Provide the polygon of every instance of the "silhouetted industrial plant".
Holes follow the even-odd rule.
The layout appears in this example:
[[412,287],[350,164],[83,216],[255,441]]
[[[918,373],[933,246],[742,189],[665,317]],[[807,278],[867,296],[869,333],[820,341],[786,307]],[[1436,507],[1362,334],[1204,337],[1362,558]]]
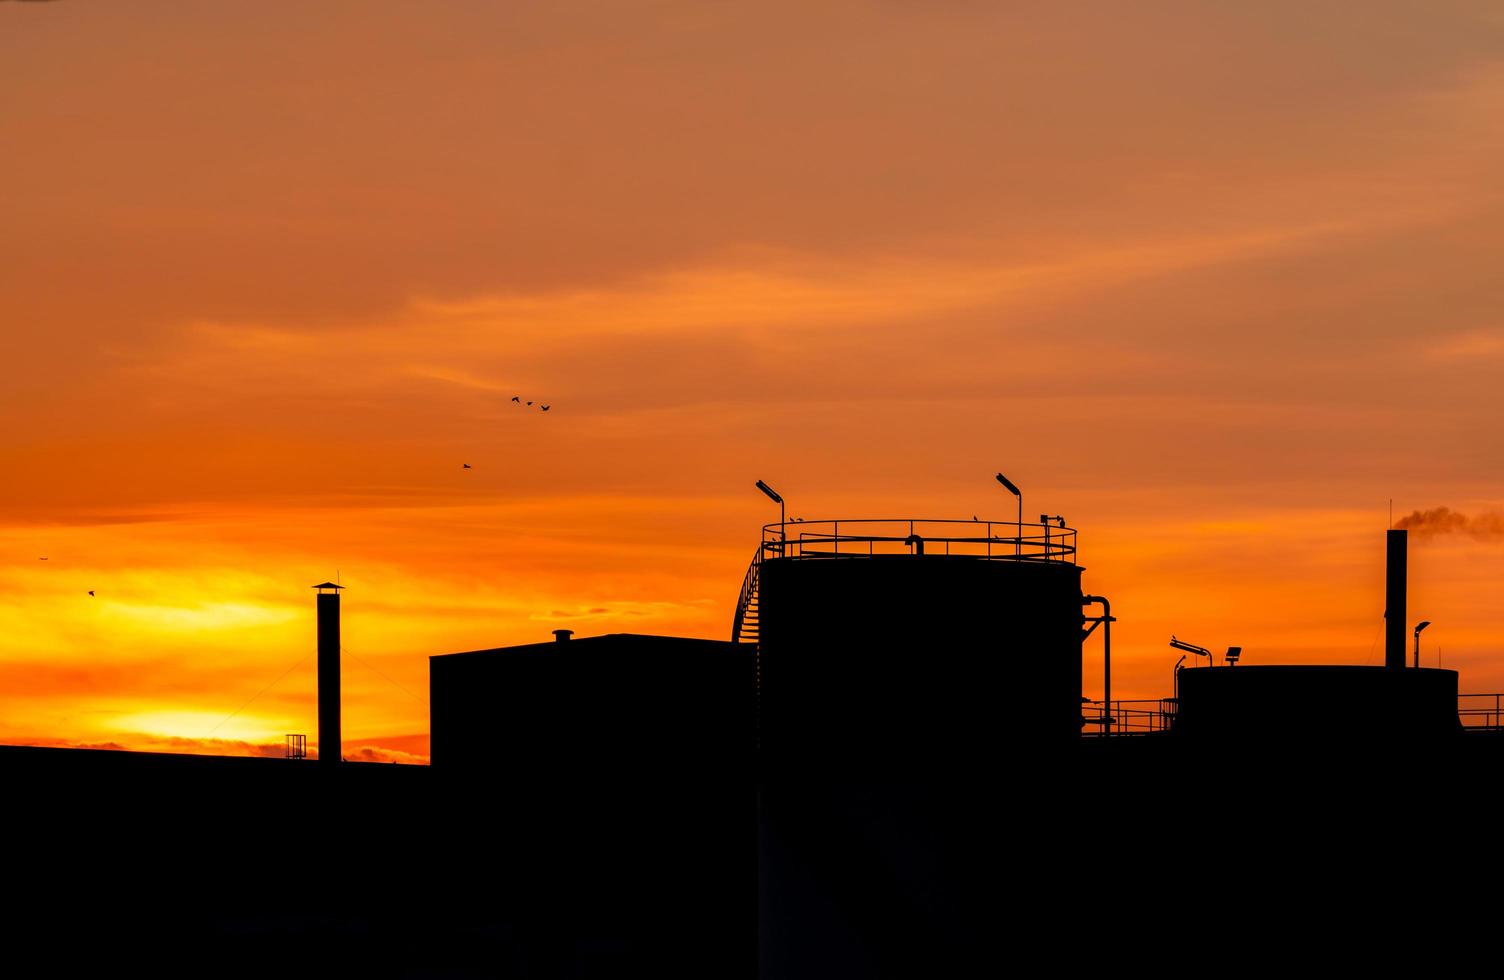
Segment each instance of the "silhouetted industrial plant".
[[[1387,531],[1387,623],[1384,667],[1250,664],[1178,638],[1172,693],[1151,703],[1111,699],[1111,601],[1084,590],[1077,531],[1056,514],[1024,523],[1020,490],[999,473],[998,482],[1019,500],[1016,520],[788,519],[777,490],[757,484],[780,508],[780,521],[765,525],[737,596],[728,640],[622,634],[578,638],[563,628],[548,642],[431,657],[431,768],[342,762],[340,750],[340,585],[317,587],[318,763],[9,747],[0,750],[8,785],[26,805],[15,828],[32,909],[66,901],[79,883],[131,889],[134,906],[112,916],[165,970],[203,962],[237,945],[235,969],[264,976],[286,971],[286,957],[310,955],[313,972],[420,975],[797,977],[954,976],[997,957],[1050,914],[1082,909],[1130,887],[1101,869],[1158,860],[1176,892],[1227,896],[1226,879],[1275,868],[1295,880],[1317,865],[1319,826],[1365,822],[1348,840],[1393,839],[1396,821],[1416,821],[1466,773],[1494,772],[1501,759],[1498,707],[1460,722],[1457,672],[1406,664],[1406,531]],[[1201,864],[1179,859],[1206,832],[1239,835],[1240,845]],[[1092,941],[1097,953],[1144,921],[1122,908]],[[1341,892],[1354,915],[1366,876],[1346,867]],[[1083,646],[1102,643],[1103,676],[1083,677]],[[118,828],[105,838],[89,831],[102,806]],[[1467,835],[1474,826],[1451,807],[1452,830]],[[289,759],[307,755],[301,736],[289,736]]]

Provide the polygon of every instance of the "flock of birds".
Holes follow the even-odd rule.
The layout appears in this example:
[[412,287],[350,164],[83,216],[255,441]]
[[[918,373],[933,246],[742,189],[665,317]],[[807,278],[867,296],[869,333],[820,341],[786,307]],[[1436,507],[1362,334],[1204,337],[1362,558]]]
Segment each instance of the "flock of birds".
[[[519,395],[515,395],[510,399],[511,403],[519,405],[519,407],[531,407],[536,403],[532,400],[524,401]],[[542,412],[547,412],[551,410],[551,405],[547,404],[539,404],[539,407]],[[90,597],[96,597],[96,590],[88,590],[86,594]],[[463,463],[462,466],[465,470],[473,469],[471,463]],[[50,557],[38,557],[38,561],[49,561]]]
[[[519,395],[515,395],[510,398],[511,403],[518,405],[520,407],[531,407],[536,403],[532,400],[528,400],[524,402]],[[539,403],[539,407],[542,412],[549,412],[552,405]],[[462,468],[468,470],[474,468],[470,463],[462,463]]]

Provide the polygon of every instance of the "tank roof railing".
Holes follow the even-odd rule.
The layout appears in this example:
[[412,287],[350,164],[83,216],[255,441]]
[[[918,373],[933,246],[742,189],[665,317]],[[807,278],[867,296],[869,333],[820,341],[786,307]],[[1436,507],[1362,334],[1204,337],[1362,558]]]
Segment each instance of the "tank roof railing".
[[891,555],[912,555],[966,557],[993,560],[1076,563],[1078,554],[1076,529],[1054,525],[1001,521],[894,518],[890,519],[824,520],[809,521],[793,520],[763,526],[761,558],[860,558]]

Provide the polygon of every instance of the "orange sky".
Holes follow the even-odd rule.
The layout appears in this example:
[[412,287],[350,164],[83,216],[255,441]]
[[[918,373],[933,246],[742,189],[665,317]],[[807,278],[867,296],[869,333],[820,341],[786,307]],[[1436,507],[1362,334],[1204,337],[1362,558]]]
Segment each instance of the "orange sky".
[[[552,628],[723,636],[759,524],[777,515],[751,484],[766,478],[802,517],[1013,515],[991,474],[1000,468],[1024,488],[1029,513],[1062,513],[1080,530],[1087,587],[1114,600],[1115,694],[1168,694],[1171,632],[1209,646],[1244,645],[1246,662],[1378,662],[1386,514],[1445,506],[1474,517],[1504,511],[1504,278],[1504,21],[1492,3],[1037,5],[850,3],[677,4],[101,3],[0,3],[0,331],[0,741],[246,752],[313,727],[313,584],[339,574],[345,584],[347,753],[402,760],[426,755],[428,654],[543,639]],[[1410,618],[1433,620],[1425,655],[1461,669],[1464,691],[1504,691],[1504,538],[1485,524],[1414,543]],[[510,405],[513,392],[554,406],[547,415]]]

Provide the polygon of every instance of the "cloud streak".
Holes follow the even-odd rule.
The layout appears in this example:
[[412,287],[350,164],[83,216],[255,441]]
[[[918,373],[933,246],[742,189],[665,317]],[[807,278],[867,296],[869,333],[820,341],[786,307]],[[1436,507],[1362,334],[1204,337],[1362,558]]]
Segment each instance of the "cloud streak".
[[[116,739],[96,741],[39,737],[12,743],[48,747],[147,752],[175,754],[270,758],[286,758],[286,745],[278,742],[254,742],[245,740],[205,738],[200,739],[131,732]],[[426,752],[413,752],[378,744],[357,743],[345,746],[344,757],[347,761],[420,765],[430,764]],[[318,758],[316,749],[309,752],[309,758]]]

